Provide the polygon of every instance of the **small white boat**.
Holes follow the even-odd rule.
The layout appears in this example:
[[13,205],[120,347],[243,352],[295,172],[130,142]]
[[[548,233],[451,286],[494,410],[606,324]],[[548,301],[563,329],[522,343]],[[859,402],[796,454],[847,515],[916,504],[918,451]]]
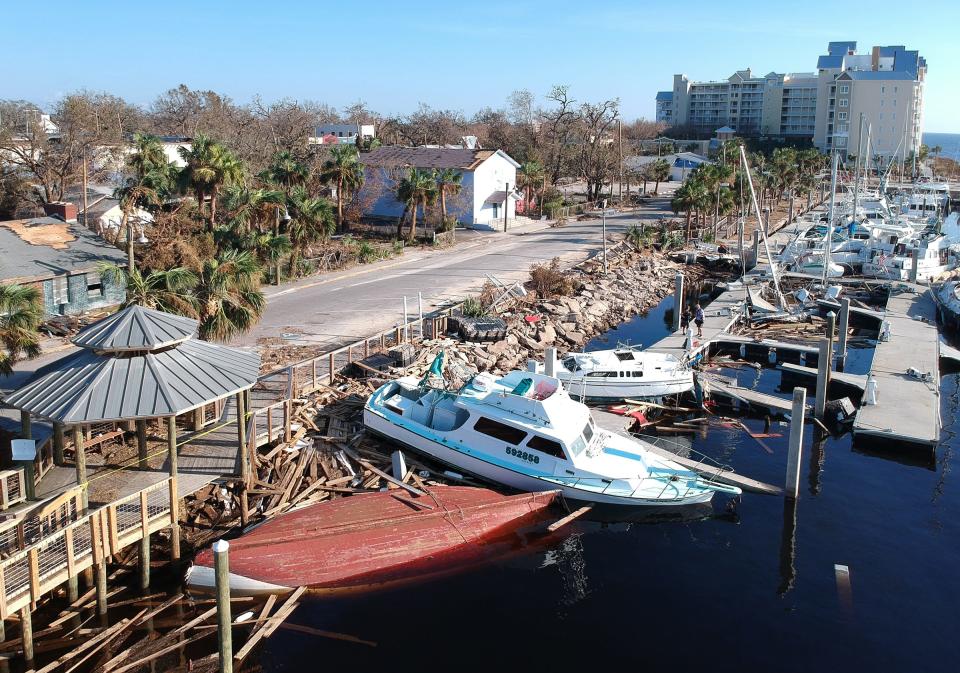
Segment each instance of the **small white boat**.
[[618,505],[641,506],[681,505],[708,502],[716,491],[739,495],[740,489],[703,478],[695,472],[651,452],[642,441],[604,431],[596,426],[587,407],[569,397],[558,379],[534,372],[514,371],[498,379],[489,373],[478,373],[456,393],[425,385],[425,381],[407,376],[385,384],[371,395],[364,408],[364,425],[371,431],[458,470],[488,481],[524,491],[560,490],[570,500]]
[[[561,359],[555,373],[570,394],[578,399],[617,400],[643,398],[657,398],[689,391],[694,387],[693,373],[687,364],[673,355],[639,350],[629,347],[619,347],[615,349],[578,353],[569,353]],[[544,371],[541,365],[537,371]]]

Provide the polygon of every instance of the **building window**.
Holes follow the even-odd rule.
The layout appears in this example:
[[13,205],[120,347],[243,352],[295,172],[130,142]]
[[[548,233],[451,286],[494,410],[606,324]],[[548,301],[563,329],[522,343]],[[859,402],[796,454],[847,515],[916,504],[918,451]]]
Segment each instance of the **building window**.
[[841,85],[839,88],[839,93],[844,94],[849,93],[849,85]]
[[493,214],[493,218],[496,219],[498,218],[498,210],[499,212],[498,204],[494,203],[493,205],[492,203]]
[[104,295],[104,290],[100,274],[95,272],[86,273],[87,293],[87,299],[101,299]]
[[840,111],[838,114],[838,119],[841,120],[846,120],[847,118],[848,113],[845,111]]
[[897,99],[893,99],[893,106],[896,106],[897,104]]
[[59,276],[52,279],[53,299],[53,303],[56,305],[61,305],[69,303],[68,280],[66,276]]
[[848,99],[840,99],[839,102],[839,107],[843,108],[847,108],[849,103]]
[[882,94],[885,93],[885,86],[881,86],[881,92]]
[[881,111],[879,114],[879,121],[882,121],[883,119],[883,114]]
[[893,91],[894,93],[898,93],[898,86],[894,86]]
[[522,430],[506,425],[485,417],[480,417],[475,424],[474,429],[478,432],[509,443],[515,445],[519,445],[524,439],[527,433]]

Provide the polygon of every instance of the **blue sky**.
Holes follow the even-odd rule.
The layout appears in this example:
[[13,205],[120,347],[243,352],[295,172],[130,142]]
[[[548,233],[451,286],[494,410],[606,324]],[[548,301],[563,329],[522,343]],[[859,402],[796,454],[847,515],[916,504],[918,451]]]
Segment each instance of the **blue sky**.
[[145,105],[159,92],[183,83],[193,88],[211,88],[244,103],[258,93],[267,101],[284,97],[322,101],[339,108],[361,98],[382,114],[401,114],[414,110],[419,102],[472,114],[482,106],[502,107],[511,91],[525,87],[541,97],[554,83],[568,84],[579,101],[619,96],[625,118],[652,117],[655,91],[670,88],[673,73],[683,72],[696,79],[721,79],[746,66],[761,74],[771,71],[811,71],[830,40],[856,40],[861,52],[876,44],[904,44],[929,60],[925,131],[960,132],[960,43],[955,34],[960,21],[960,2],[939,0],[909,3],[874,0],[868,3],[809,1],[796,8],[775,0],[728,3],[692,1],[647,3],[643,1],[545,2],[374,0],[352,2],[169,0],[159,3],[106,0],[47,0],[42,9],[25,2],[4,2],[4,23],[17,29],[4,31],[4,52],[9,56],[0,79],[0,98],[26,98],[43,105],[75,89],[106,90]]

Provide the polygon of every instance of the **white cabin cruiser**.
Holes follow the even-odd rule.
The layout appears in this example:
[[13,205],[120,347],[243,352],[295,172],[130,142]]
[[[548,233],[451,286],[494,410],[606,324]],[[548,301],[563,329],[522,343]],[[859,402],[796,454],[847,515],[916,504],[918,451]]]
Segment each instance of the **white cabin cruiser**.
[[865,250],[865,260],[863,264],[863,276],[900,280],[910,280],[912,271],[914,253],[918,256],[916,279],[922,282],[931,280],[942,274],[960,267],[960,224],[957,213],[953,213],[941,224],[937,224],[910,238],[902,239],[890,238],[891,244],[870,245]]
[[[572,396],[580,399],[619,400],[631,398],[657,398],[689,391],[694,387],[693,373],[687,364],[673,355],[640,350],[629,347],[619,347],[615,349],[578,353],[569,353],[561,359],[555,373]],[[542,364],[537,370],[543,372]]]
[[679,505],[708,502],[716,491],[739,495],[741,489],[715,482],[649,451],[642,441],[604,431],[596,426],[587,407],[569,397],[558,379],[533,372],[515,371],[498,378],[488,373],[477,374],[456,393],[425,385],[425,381],[408,376],[385,384],[371,395],[364,408],[364,424],[369,430],[457,469],[492,482],[527,491],[561,490],[565,497],[573,500],[618,505],[643,506]]

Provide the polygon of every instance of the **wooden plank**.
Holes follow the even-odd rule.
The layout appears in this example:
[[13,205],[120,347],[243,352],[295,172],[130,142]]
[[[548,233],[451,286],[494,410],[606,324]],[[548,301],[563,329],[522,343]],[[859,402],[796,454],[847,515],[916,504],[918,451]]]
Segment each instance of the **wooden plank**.
[[259,629],[252,633],[242,648],[234,654],[234,661],[241,662],[248,655],[261,639],[268,638],[277,627],[271,624],[279,625],[293,610],[299,604],[295,603],[305,590],[305,587],[298,587],[289,597],[276,614],[261,625]]
[[578,518],[588,513],[593,509],[593,505],[588,505],[579,508],[548,526],[547,529],[548,532],[553,532],[566,525]]
[[39,551],[37,547],[33,547],[28,551],[29,571],[29,577],[31,598],[34,605],[40,599],[41,595],[39,560]]
[[338,442],[337,445],[344,453],[370,471],[391,483],[395,484],[418,496],[425,496],[426,493],[381,470],[362,458],[346,445]]
[[67,663],[79,657],[85,652],[99,645],[105,644],[126,630],[127,627],[132,624],[133,620],[140,617],[147,610],[144,610],[133,618],[126,618],[102,632],[96,636],[82,643],[75,649],[39,670],[35,673],[51,673]]

